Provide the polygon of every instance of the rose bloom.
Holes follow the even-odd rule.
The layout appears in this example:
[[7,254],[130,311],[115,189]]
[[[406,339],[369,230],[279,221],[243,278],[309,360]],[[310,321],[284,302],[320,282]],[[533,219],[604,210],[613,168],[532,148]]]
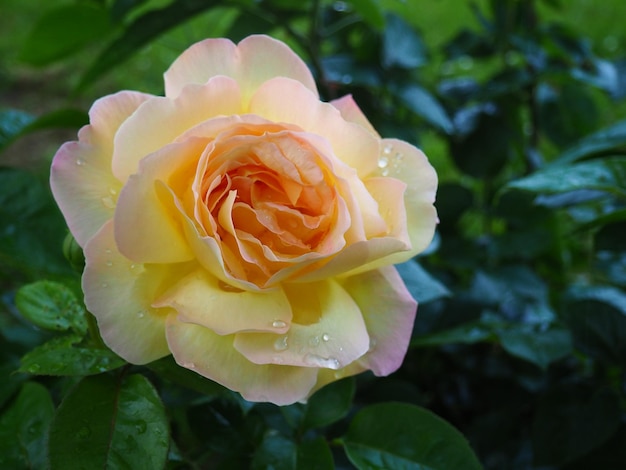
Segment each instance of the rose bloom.
[[287,404],[305,400],[316,390],[334,380],[368,370],[381,377],[398,369],[407,350],[417,307],[393,265],[412,258],[431,242],[437,219],[434,204],[437,176],[420,149],[400,140],[381,138],[349,95],[329,103],[320,102],[312,75],[301,59],[283,43],[266,36],[250,36],[236,45],[226,39],[207,39],[186,49],[165,74],[165,98],[126,90],[97,100],[90,111],[90,124],[79,130],[78,141],[64,144],[53,159],[50,186],[71,231],[85,253],[86,265],[82,280],[86,306],[97,319],[102,338],[110,348],[130,363],[145,364],[172,353],[177,363],[242,394],[248,400]]

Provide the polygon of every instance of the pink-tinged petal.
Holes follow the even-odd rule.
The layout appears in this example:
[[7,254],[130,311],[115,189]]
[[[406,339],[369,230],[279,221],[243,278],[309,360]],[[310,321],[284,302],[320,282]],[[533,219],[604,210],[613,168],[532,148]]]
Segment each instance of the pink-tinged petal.
[[105,343],[116,353],[131,363],[142,364],[153,361],[170,353],[165,337],[165,319],[170,309],[154,309],[150,304],[159,293],[160,286],[187,273],[177,266],[146,266],[134,263],[119,253],[115,244],[112,221],[108,221],[102,228],[89,242],[85,249],[86,265],[82,280],[82,284],[87,308],[97,319],[101,335]]
[[154,307],[170,307],[177,311],[179,321],[197,324],[208,328],[220,335],[227,335],[243,331],[266,331],[274,333],[283,333],[287,331],[292,318],[291,307],[283,289],[261,292],[243,291],[224,283],[202,269],[192,273],[178,282],[153,304]]
[[231,390],[238,391],[248,401],[266,401],[281,405],[288,405],[305,399],[316,382],[317,369],[272,365],[257,365],[249,361],[233,347],[233,335],[220,336],[209,329],[195,324],[179,322],[175,315],[169,315],[167,322],[167,338],[170,348],[177,363],[223,385]]
[[120,251],[126,256],[136,262],[149,263],[171,263],[187,261],[194,257],[183,230],[180,224],[183,217],[182,211],[172,202],[174,198],[168,186],[182,180],[190,185],[195,173],[196,164],[206,146],[205,139],[191,138],[181,143],[170,144],[142,160],[138,173],[131,176],[121,192],[115,215],[115,235]]
[[320,102],[317,96],[297,81],[282,77],[266,81],[250,100],[250,112],[277,122],[285,122],[296,125],[305,131],[322,136],[329,142],[335,155],[342,161],[356,170],[360,177],[370,174],[376,170],[378,164],[379,146],[377,138],[358,124],[346,121],[332,104]]
[[379,177],[377,178],[370,178],[365,181],[365,186],[370,194],[377,203],[379,213],[383,218],[386,224],[387,233],[385,235],[394,237],[405,242],[408,246],[411,243],[407,232],[407,219],[404,199],[404,195],[407,188],[405,183],[397,179],[388,177]]
[[134,92],[121,92],[100,99],[94,103],[90,111],[91,124],[80,129],[78,142],[68,142],[61,147],[54,158],[51,169],[50,182],[52,191],[70,229],[80,246],[84,247],[88,240],[112,217],[121,183],[112,174],[111,163],[114,134],[122,123],[145,101],[152,96]]
[[369,349],[369,336],[359,307],[346,291],[334,280],[327,280],[322,282],[307,284],[286,284],[284,287],[292,306],[293,320],[288,332],[282,335],[265,333],[238,333],[233,346],[252,362],[259,364],[282,364],[291,366],[339,369],[360,358]]
[[125,181],[130,175],[137,171],[139,161],[149,154],[170,143],[198,124],[215,117],[242,113],[239,87],[235,81],[226,77],[215,77],[203,85],[192,85],[185,87],[175,99],[155,97],[141,105],[132,116],[125,121],[115,136],[113,159],[113,172],[121,181]]
[[212,77],[222,75],[235,79],[241,87],[243,102],[247,103],[250,97],[263,82],[278,76],[291,78],[300,82],[317,96],[315,81],[305,63],[285,44],[267,36],[256,35],[245,38],[237,45],[226,39],[207,39],[193,45],[181,54],[165,74],[165,89],[167,97],[177,97],[185,86],[191,83],[204,84]]
[[412,332],[417,307],[417,303],[410,295],[396,269],[392,265],[377,270],[371,271],[347,278],[343,281],[342,285],[360,307],[371,339],[370,350],[359,362],[379,376],[385,376],[397,370],[401,365],[406,353]]
[[341,112],[342,117],[347,121],[355,123],[366,129],[377,137],[380,137],[378,133],[358,106],[351,95],[346,95],[338,99],[331,101],[330,103]]

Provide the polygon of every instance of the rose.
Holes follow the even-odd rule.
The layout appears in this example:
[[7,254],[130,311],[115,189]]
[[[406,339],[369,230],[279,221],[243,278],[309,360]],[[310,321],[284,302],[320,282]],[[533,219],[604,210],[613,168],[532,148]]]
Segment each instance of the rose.
[[433,205],[437,181],[435,173],[420,150],[401,140],[381,139],[350,96],[328,103],[320,102],[313,79],[305,64],[284,44],[265,36],[251,36],[236,45],[225,39],[207,39],[186,50],[165,73],[165,98],[126,90],[96,101],[90,111],[90,124],[79,131],[78,141],[64,144],[55,155],[51,171],[51,188],[73,235],[85,252],[86,265],[82,280],[86,306],[96,318],[105,344],[130,363],[144,364],[172,353],[178,363],[241,393],[248,400],[286,404],[305,399],[315,390],[336,379],[370,369],[377,375],[388,375],[402,364],[417,307],[392,264],[412,258],[431,241],[437,217]]

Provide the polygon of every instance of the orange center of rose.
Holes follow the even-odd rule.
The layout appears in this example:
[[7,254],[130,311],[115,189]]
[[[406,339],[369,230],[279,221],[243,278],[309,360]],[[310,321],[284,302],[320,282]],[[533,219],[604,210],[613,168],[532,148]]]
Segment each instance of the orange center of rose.
[[209,214],[210,227],[205,227],[221,244],[225,265],[233,276],[264,286],[273,274],[312,253],[326,254],[323,242],[329,234],[337,217],[337,192],[333,184],[333,177],[320,153],[297,134],[286,130],[247,128],[244,135],[234,131],[218,137],[210,151],[202,179],[200,197]]

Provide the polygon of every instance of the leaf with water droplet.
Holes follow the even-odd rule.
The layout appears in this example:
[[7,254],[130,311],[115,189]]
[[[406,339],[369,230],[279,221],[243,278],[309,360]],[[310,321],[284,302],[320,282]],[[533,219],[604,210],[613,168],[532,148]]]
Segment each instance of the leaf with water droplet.
[[104,374],[85,378],[70,390],[59,407],[50,428],[49,447],[50,470],[73,468],[164,468],[167,456],[169,435],[168,423],[164,408],[156,391],[146,378],[137,374],[126,377],[122,380],[111,375]]
[[0,418],[0,456],[2,456],[2,468],[10,469],[25,468],[45,468],[46,455],[45,448],[45,437],[47,429],[54,413],[54,405],[47,389],[43,386],[34,382],[25,382],[15,400],[7,406]]
[[81,343],[83,338],[78,335],[68,335],[55,338],[34,349],[25,355],[21,360],[19,371],[40,375],[69,376],[82,376],[96,374],[123,366],[126,362],[110,350]]
[[17,307],[23,316],[37,326],[44,329],[56,331],[66,331],[70,329],[81,335],[85,334],[87,330],[86,312],[72,291],[67,287],[60,283],[48,281],[40,281],[24,286],[17,291],[15,302]]

